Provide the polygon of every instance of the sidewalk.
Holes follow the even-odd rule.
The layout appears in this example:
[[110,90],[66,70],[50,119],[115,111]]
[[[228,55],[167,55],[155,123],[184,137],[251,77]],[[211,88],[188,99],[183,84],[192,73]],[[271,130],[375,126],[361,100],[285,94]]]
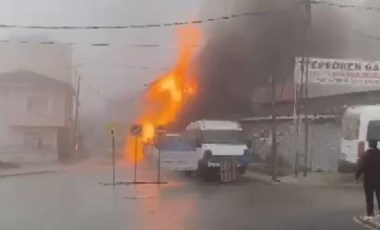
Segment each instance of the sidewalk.
[[18,164],[16,168],[6,169],[1,169],[0,172],[0,178],[2,178],[20,176],[34,175],[41,174],[56,173],[60,173],[65,171],[66,166],[61,164],[57,162],[51,162],[53,163],[43,164],[23,164],[19,165]]
[[58,162],[57,156],[52,154],[24,154],[18,153],[6,154],[2,153],[0,156],[0,161],[4,167],[0,167],[0,178],[12,177],[17,176],[22,176],[39,174],[54,173],[58,173],[64,171],[67,165]]
[[288,184],[308,186],[335,186],[354,187],[358,187],[362,183],[356,184],[354,179],[354,175],[349,173],[345,174],[340,173],[336,172],[309,172],[307,176],[308,177],[304,177],[301,172],[298,176],[291,175],[280,177],[278,177],[279,182],[274,182],[271,177],[271,176],[266,173],[259,172],[254,170],[247,170],[245,176],[253,180],[259,181],[264,183],[273,184]]

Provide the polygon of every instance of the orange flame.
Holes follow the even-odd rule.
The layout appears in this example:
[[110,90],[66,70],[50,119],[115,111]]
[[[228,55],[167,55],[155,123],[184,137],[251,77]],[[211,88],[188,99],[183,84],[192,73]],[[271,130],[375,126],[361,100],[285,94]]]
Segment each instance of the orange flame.
[[161,76],[154,82],[150,85],[143,97],[144,105],[139,117],[136,119],[136,123],[143,124],[143,132],[142,136],[138,142],[133,141],[134,139],[130,137],[127,138],[124,154],[129,162],[134,162],[135,158],[135,149],[137,146],[137,152],[136,159],[139,163],[143,158],[143,145],[154,139],[156,126],[166,126],[176,121],[180,113],[184,107],[187,101],[197,93],[197,82],[191,70],[190,66],[192,58],[194,55],[194,49],[191,45],[200,43],[200,30],[195,27],[187,27],[184,29],[179,30],[180,45],[181,47],[180,57],[176,66],[168,73]]

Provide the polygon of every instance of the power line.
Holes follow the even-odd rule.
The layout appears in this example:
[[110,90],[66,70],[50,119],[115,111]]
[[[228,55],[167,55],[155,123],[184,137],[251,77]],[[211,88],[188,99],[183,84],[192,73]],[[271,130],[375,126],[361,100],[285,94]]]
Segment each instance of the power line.
[[167,67],[166,68],[160,67],[162,68],[157,67],[145,66],[129,65],[125,65],[117,63],[111,63],[105,62],[98,60],[89,60],[91,61],[86,60],[86,62],[94,62],[105,65],[111,66],[115,66],[120,68],[131,69],[145,70],[156,71],[167,71],[171,68]]
[[104,96],[102,92],[91,85],[86,79],[82,77],[81,80],[86,84],[89,89],[93,91],[96,95],[103,99],[108,100],[108,97]]
[[373,11],[380,12],[380,7],[370,6],[362,6],[358,5],[346,4],[335,3],[327,1],[313,1],[312,4],[317,5],[323,5],[337,8],[346,9],[358,9],[362,10]]
[[[206,23],[210,23],[229,20],[237,18],[257,16],[261,16],[283,11],[284,10],[268,10],[264,11],[260,11],[240,13],[231,14],[222,16],[203,19],[198,20],[180,21],[173,22],[169,23],[162,23],[140,24],[119,25],[115,26],[52,26],[30,25],[4,24],[0,24],[0,28],[4,28],[9,29],[13,28],[20,29],[33,29],[56,30],[94,30],[105,29],[109,30],[110,29],[114,30],[127,29],[144,29],[166,27],[173,27],[190,25],[194,25]],[[102,46],[101,42],[98,46]]]
[[[8,43],[27,44],[48,45],[59,45],[72,46],[81,45],[99,47],[119,46],[120,47],[141,48],[173,48],[171,49],[179,48],[179,46],[166,45],[160,44],[149,43],[145,44],[127,44],[105,43],[98,43],[100,42],[92,43],[85,43],[67,42],[45,41],[40,41],[22,40],[18,40],[2,39],[4,40],[0,40],[0,43]],[[196,48],[200,46],[201,45],[195,44],[191,45],[185,45],[180,47],[187,48]]]

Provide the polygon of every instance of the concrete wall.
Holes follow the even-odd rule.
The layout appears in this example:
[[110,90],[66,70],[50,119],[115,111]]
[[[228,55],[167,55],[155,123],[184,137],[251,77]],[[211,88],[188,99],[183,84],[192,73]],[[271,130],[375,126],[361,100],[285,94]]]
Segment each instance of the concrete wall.
[[[71,110],[72,102],[72,97],[64,89],[56,88],[41,88],[22,86],[14,86],[0,87],[0,154],[17,153],[42,153],[57,154],[57,137],[59,127],[70,127]],[[48,110],[44,113],[36,113],[27,110],[27,98],[30,96],[40,96],[48,98]],[[25,146],[25,136],[29,133],[35,133],[39,136],[38,140],[41,146],[35,147]]]
[[[340,122],[333,120],[320,120],[318,121],[311,121],[309,128],[309,158],[308,167],[314,170],[333,171],[337,171],[338,163],[338,159],[340,148]],[[277,129],[278,137],[278,152],[283,162],[282,163],[288,164],[294,168],[296,155],[297,149],[302,156],[304,152],[304,127],[300,125],[299,139],[297,136],[293,121],[287,120],[289,121],[279,121]],[[244,122],[243,127],[251,140],[254,140],[256,152],[264,159],[271,154],[271,120],[268,121]],[[259,133],[267,129],[267,137],[261,138],[260,137]],[[299,158],[301,166],[303,165],[303,157]]]
[[[19,86],[15,86],[9,89],[9,101],[7,110],[9,119],[9,125],[16,126],[47,126],[62,127],[68,125],[68,118],[66,108],[67,98],[64,90],[59,88],[43,88],[35,87]],[[27,110],[27,105],[28,97],[43,97],[48,98],[48,108],[46,112],[35,112]]]
[[[24,152],[24,150],[30,152],[38,152],[53,153],[57,153],[57,140],[58,128],[52,127],[37,127],[39,128],[31,127],[11,127],[9,130],[9,141],[6,147],[8,150],[12,150],[18,152]],[[36,133],[41,134],[41,147],[32,147],[24,145],[25,141],[25,133]]]

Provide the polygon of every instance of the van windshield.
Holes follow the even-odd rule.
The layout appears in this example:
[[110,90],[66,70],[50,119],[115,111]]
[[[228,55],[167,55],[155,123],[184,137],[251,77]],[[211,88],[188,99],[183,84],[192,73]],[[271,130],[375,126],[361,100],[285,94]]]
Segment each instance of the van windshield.
[[202,138],[204,143],[225,144],[244,144],[244,136],[242,131],[240,130],[207,130],[202,132]]
[[343,116],[342,123],[342,135],[343,139],[348,140],[357,140],[359,136],[360,116],[359,114],[346,114]]

